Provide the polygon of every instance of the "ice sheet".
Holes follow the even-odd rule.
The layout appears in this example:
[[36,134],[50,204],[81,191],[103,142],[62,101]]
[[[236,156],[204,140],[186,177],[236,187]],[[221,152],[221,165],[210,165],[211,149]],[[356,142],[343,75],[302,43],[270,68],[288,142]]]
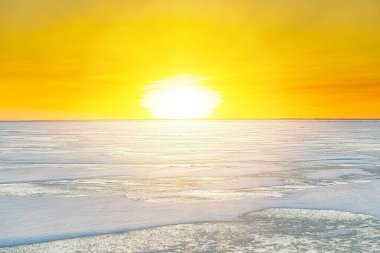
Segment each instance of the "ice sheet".
[[[206,221],[222,221],[219,230],[225,226],[225,220],[237,219],[239,215],[252,211],[275,207],[313,209],[328,209],[380,217],[380,121],[142,121],[96,122],[0,122],[0,247],[45,241],[118,232],[161,225]],[[320,232],[318,239],[348,235],[357,230],[346,229]]]

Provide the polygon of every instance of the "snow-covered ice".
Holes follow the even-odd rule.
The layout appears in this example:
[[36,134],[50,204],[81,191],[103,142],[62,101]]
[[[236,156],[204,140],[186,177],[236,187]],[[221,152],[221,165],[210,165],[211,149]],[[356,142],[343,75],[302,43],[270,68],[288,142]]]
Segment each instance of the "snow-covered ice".
[[[379,247],[380,189],[380,121],[185,121],[178,121],[6,122],[0,123],[0,251],[28,252],[33,251],[45,252],[106,251],[154,251],[165,250],[218,251],[241,250],[286,251],[310,249],[353,251],[371,251]],[[26,244],[30,245],[6,248]]]

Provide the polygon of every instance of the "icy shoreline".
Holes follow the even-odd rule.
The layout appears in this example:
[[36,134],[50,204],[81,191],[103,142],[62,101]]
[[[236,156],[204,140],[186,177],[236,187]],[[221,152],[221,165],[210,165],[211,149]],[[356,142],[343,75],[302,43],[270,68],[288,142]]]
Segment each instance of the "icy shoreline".
[[264,252],[276,251],[281,252],[306,250],[341,251],[372,252],[379,248],[378,241],[380,237],[380,219],[371,216],[330,210],[302,209],[270,208],[247,213],[234,220],[226,221],[212,221],[159,226],[125,232],[121,231],[115,233],[26,245],[0,249],[0,252],[76,252],[80,251],[93,252],[125,252],[148,251],[172,251],[176,252],[185,251],[247,251],[258,250]]
[[[64,202],[57,198],[51,198],[45,199],[40,197],[28,198],[33,205],[28,204],[25,197],[0,197],[2,203],[9,203],[18,210],[10,215],[1,215],[4,231],[1,237],[0,246],[3,247],[80,237],[123,232],[132,230],[186,223],[227,220],[233,220],[246,213],[274,207],[281,208],[324,209],[355,213],[359,215],[371,215],[375,217],[380,217],[380,199],[380,180],[374,180],[371,182],[328,186],[292,192],[281,198],[264,198],[216,201],[186,202],[154,202],[126,201],[125,197],[117,196],[112,197],[108,196],[89,198],[80,197],[68,198]],[[42,209],[47,217],[64,217],[60,222],[50,218],[46,220],[42,217],[37,226],[29,221],[30,226],[24,220],[17,218],[23,213],[28,213],[31,220],[41,214]],[[8,228],[4,217],[8,217]],[[32,226],[26,230],[18,228]],[[5,207],[5,209],[11,210],[11,207]],[[66,207],[71,207],[71,213]],[[50,207],[55,207],[48,211]]]

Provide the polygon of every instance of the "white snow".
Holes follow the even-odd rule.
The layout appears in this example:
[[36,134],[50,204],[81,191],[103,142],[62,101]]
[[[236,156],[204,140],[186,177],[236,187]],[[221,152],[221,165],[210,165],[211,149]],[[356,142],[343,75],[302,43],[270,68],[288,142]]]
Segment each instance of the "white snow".
[[[269,208],[328,209],[327,217],[350,213],[380,217],[380,121],[375,121],[127,121],[114,122],[0,122],[0,247],[83,236],[119,232],[141,228],[192,222],[234,220],[244,213]],[[347,230],[321,232],[320,237],[345,234]],[[297,212],[298,217],[309,215],[310,210]]]

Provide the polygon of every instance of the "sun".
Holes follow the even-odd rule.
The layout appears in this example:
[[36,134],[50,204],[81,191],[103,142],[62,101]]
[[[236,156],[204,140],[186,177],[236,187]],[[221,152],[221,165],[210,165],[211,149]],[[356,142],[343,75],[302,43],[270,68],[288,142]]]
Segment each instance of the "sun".
[[221,97],[218,92],[201,85],[201,83],[208,78],[189,75],[182,75],[164,79],[157,81],[152,84],[145,87],[142,100],[141,101],[142,106],[146,108],[152,113],[154,117],[165,119],[188,119],[205,118],[211,116],[213,112],[221,103]]

